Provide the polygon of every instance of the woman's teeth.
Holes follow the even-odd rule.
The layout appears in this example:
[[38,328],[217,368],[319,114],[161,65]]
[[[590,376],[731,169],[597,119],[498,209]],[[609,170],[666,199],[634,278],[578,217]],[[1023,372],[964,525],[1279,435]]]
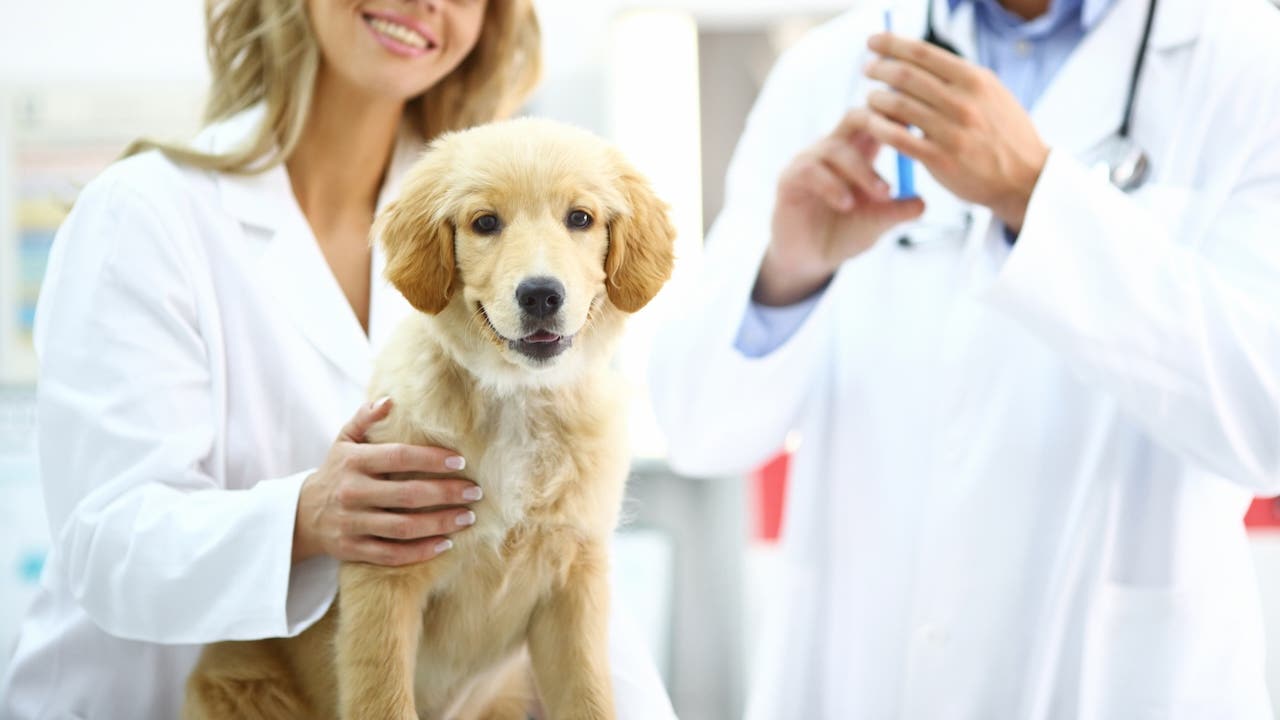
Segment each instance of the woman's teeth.
[[371,17],[367,21],[376,31],[402,44],[422,50],[428,46],[427,40],[417,32],[398,24],[375,17]]

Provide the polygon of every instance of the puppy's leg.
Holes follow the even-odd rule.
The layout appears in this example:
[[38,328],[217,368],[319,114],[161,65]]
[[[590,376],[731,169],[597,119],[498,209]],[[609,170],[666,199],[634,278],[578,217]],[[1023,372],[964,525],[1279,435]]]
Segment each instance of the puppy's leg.
[[307,704],[298,690],[294,677],[287,663],[270,641],[216,643],[206,648],[187,682],[185,702],[181,715],[183,720],[287,720],[318,717]]
[[527,720],[537,712],[537,695],[527,653],[523,650],[506,662],[504,666],[494,672],[491,678],[486,678],[472,690],[469,698],[454,714],[454,720]]
[[562,583],[535,609],[529,628],[529,647],[535,676],[547,717],[556,720],[613,720],[615,713],[608,654],[608,625],[609,599],[607,550],[598,543],[589,542],[581,545]]
[[414,699],[414,670],[422,629],[422,615],[425,598],[443,563],[435,561],[405,568],[391,568],[352,563],[344,564],[340,574],[338,601],[340,606],[336,648],[340,717],[344,720],[417,720]]
[[523,694],[499,698],[485,710],[484,714],[478,716],[478,720],[531,720],[535,705]]

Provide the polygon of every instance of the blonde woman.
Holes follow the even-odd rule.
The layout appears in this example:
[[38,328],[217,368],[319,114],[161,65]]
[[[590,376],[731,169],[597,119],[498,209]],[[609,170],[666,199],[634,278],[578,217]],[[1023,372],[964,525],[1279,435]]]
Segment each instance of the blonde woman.
[[[324,614],[333,598],[339,559],[391,565],[432,560],[485,509],[478,487],[463,479],[387,482],[383,473],[405,471],[458,472],[466,461],[445,448],[361,444],[365,428],[389,409],[388,402],[361,404],[372,355],[409,305],[381,279],[382,257],[367,239],[373,217],[426,137],[507,114],[521,102],[538,75],[538,28],[529,0],[212,0],[208,5],[209,53],[214,76],[205,129],[189,147],[147,143],[87,186],[55,242],[38,316],[40,458],[54,547],[1,691],[0,716],[7,718],[175,718],[185,679],[204,642],[295,635]],[[673,716],[653,667],[616,622],[613,653],[619,717],[647,720]]]

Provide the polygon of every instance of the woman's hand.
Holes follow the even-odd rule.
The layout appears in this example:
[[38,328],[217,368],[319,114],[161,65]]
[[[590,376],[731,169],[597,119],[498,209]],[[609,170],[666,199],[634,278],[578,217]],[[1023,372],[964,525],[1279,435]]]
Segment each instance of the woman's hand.
[[864,108],[849,111],[830,134],[797,155],[780,176],[772,222],[771,241],[762,262],[753,295],[755,302],[776,306],[799,302],[823,287],[842,262],[867,250],[888,228],[922,214],[924,205],[919,199],[892,200],[888,186],[875,172],[872,164],[881,144],[868,132],[872,114]]
[[340,560],[394,566],[416,563],[431,559],[453,546],[447,536],[475,523],[475,514],[463,505],[481,499],[481,489],[471,481],[460,479],[387,480],[383,476],[389,473],[452,473],[463,469],[466,460],[451,450],[395,443],[365,444],[365,434],[375,423],[386,417],[391,407],[390,397],[362,406],[338,437],[321,467],[303,482],[298,502],[293,545],[294,563],[324,553]]

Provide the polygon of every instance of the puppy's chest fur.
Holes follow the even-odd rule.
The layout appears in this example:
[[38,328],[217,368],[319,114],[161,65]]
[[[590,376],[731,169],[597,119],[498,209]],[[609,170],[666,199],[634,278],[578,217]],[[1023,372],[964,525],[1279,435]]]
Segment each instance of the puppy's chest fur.
[[605,548],[616,523],[628,463],[617,384],[596,372],[571,385],[494,393],[453,363],[438,347],[417,346],[421,353],[373,379],[372,395],[390,394],[395,402],[392,416],[370,433],[370,439],[440,446],[458,450],[467,460],[467,468],[459,474],[481,485],[485,497],[474,505],[476,525],[452,536],[456,547],[421,567],[437,574],[423,607],[423,630],[414,685],[417,705],[424,717],[448,716],[451,707],[505,662],[522,652],[529,621],[541,600],[567,577],[570,566],[585,555],[596,556]]

